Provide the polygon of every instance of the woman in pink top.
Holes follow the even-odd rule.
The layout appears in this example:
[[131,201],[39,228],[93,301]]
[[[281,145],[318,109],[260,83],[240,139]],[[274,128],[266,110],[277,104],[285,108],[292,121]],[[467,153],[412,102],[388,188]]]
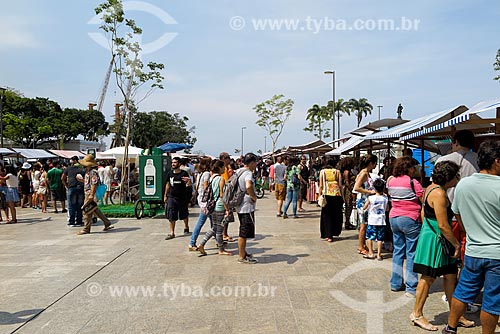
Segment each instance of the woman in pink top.
[[[391,287],[391,291],[406,291],[406,293],[415,296],[418,279],[418,274],[412,271],[415,252],[421,227],[420,217],[421,205],[421,200],[424,193],[423,188],[417,180],[411,178],[416,169],[411,157],[401,157],[396,160],[393,171],[393,176],[389,177],[387,181],[387,186],[389,195],[392,202],[392,208],[389,214],[390,223],[393,234],[393,241],[394,245],[392,267],[392,274],[390,282]],[[406,257],[406,284],[403,279],[403,262]]]

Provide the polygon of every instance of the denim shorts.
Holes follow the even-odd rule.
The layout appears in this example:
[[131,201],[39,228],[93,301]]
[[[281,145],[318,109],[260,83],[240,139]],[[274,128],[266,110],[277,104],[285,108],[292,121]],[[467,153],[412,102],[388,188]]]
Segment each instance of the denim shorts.
[[473,303],[484,286],[482,305],[482,310],[493,315],[500,315],[500,260],[479,258],[476,258],[465,255],[464,260],[464,267],[461,272],[459,282],[455,290],[453,297],[458,300],[465,303]]

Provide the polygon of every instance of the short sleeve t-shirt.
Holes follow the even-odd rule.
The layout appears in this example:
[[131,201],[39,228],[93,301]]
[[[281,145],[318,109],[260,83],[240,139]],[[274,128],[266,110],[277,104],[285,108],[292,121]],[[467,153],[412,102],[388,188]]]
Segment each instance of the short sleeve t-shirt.
[[62,189],[62,181],[61,179],[63,171],[60,169],[55,167],[53,168],[47,172],[47,179],[49,180],[50,184],[50,188],[51,190],[55,190]]
[[[255,185],[255,181],[252,172],[245,168],[240,171],[237,171],[237,173],[242,173],[239,178],[238,181],[240,189],[246,191],[246,185],[247,181],[251,181],[253,188]],[[236,208],[238,213],[250,213],[255,211],[256,204],[251,198],[247,192],[244,197],[240,207]]]
[[[456,163],[460,167],[459,172],[461,180],[475,173],[479,172],[479,167],[477,162],[478,158],[477,154],[474,152],[466,152],[463,151],[459,152],[453,152],[437,159],[436,163],[444,161],[451,161]],[[454,196],[455,187],[447,189],[447,194],[450,201],[453,202]]]
[[391,196],[392,207],[389,214],[389,218],[400,217],[408,217],[416,221],[420,220],[421,207],[420,200],[416,197],[420,197],[425,193],[420,183],[415,179],[413,179],[414,192],[411,186],[411,178],[407,175],[402,176],[389,178],[387,185],[389,195]]
[[210,172],[206,171],[199,176],[197,184],[198,198],[197,196],[198,203],[201,203],[204,191],[204,183],[209,181],[210,179]]
[[184,201],[188,199],[187,183],[181,179],[184,177],[189,177],[188,173],[184,170],[181,170],[178,174],[171,170],[168,175],[168,181],[170,185],[168,196],[174,198],[178,200]]
[[83,188],[83,184],[81,182],[77,181],[76,177],[77,175],[81,175],[83,177],[85,173],[84,170],[76,166],[70,166],[64,170],[63,174],[67,176],[67,182],[68,188],[74,188],[82,186],[81,187]]
[[291,169],[286,172],[287,184],[287,188],[292,189],[300,186],[300,184],[294,185],[293,182],[294,175],[297,175],[297,179],[300,172],[300,168],[299,170],[298,166],[292,166]]
[[274,166],[274,171],[275,183],[280,184],[285,184],[285,178],[286,168],[288,168],[284,165],[279,163],[276,163]]
[[464,179],[459,182],[455,190],[455,199],[452,204],[452,209],[454,213],[460,215],[466,231],[466,249],[465,254],[471,257],[493,259],[500,260],[500,176],[476,173],[471,176]]
[[388,200],[386,196],[372,195],[367,198],[370,202],[368,209],[368,225],[381,226],[386,225],[385,218],[385,212],[388,204]]

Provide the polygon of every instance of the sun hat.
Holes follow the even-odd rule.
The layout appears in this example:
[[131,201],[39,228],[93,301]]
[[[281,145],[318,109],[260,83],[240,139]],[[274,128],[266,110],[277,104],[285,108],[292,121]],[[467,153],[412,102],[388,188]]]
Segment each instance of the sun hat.
[[96,167],[97,165],[97,163],[94,156],[92,154],[88,154],[82,159],[78,161],[82,166],[87,167]]
[[31,169],[32,165],[27,162],[26,162],[22,165],[22,169]]

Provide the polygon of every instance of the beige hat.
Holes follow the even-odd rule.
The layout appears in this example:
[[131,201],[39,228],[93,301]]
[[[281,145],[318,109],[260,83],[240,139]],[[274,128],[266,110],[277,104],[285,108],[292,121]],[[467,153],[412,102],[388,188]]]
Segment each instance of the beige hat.
[[88,154],[82,159],[78,161],[82,166],[87,167],[96,167],[97,165],[97,163],[94,156],[92,154]]

